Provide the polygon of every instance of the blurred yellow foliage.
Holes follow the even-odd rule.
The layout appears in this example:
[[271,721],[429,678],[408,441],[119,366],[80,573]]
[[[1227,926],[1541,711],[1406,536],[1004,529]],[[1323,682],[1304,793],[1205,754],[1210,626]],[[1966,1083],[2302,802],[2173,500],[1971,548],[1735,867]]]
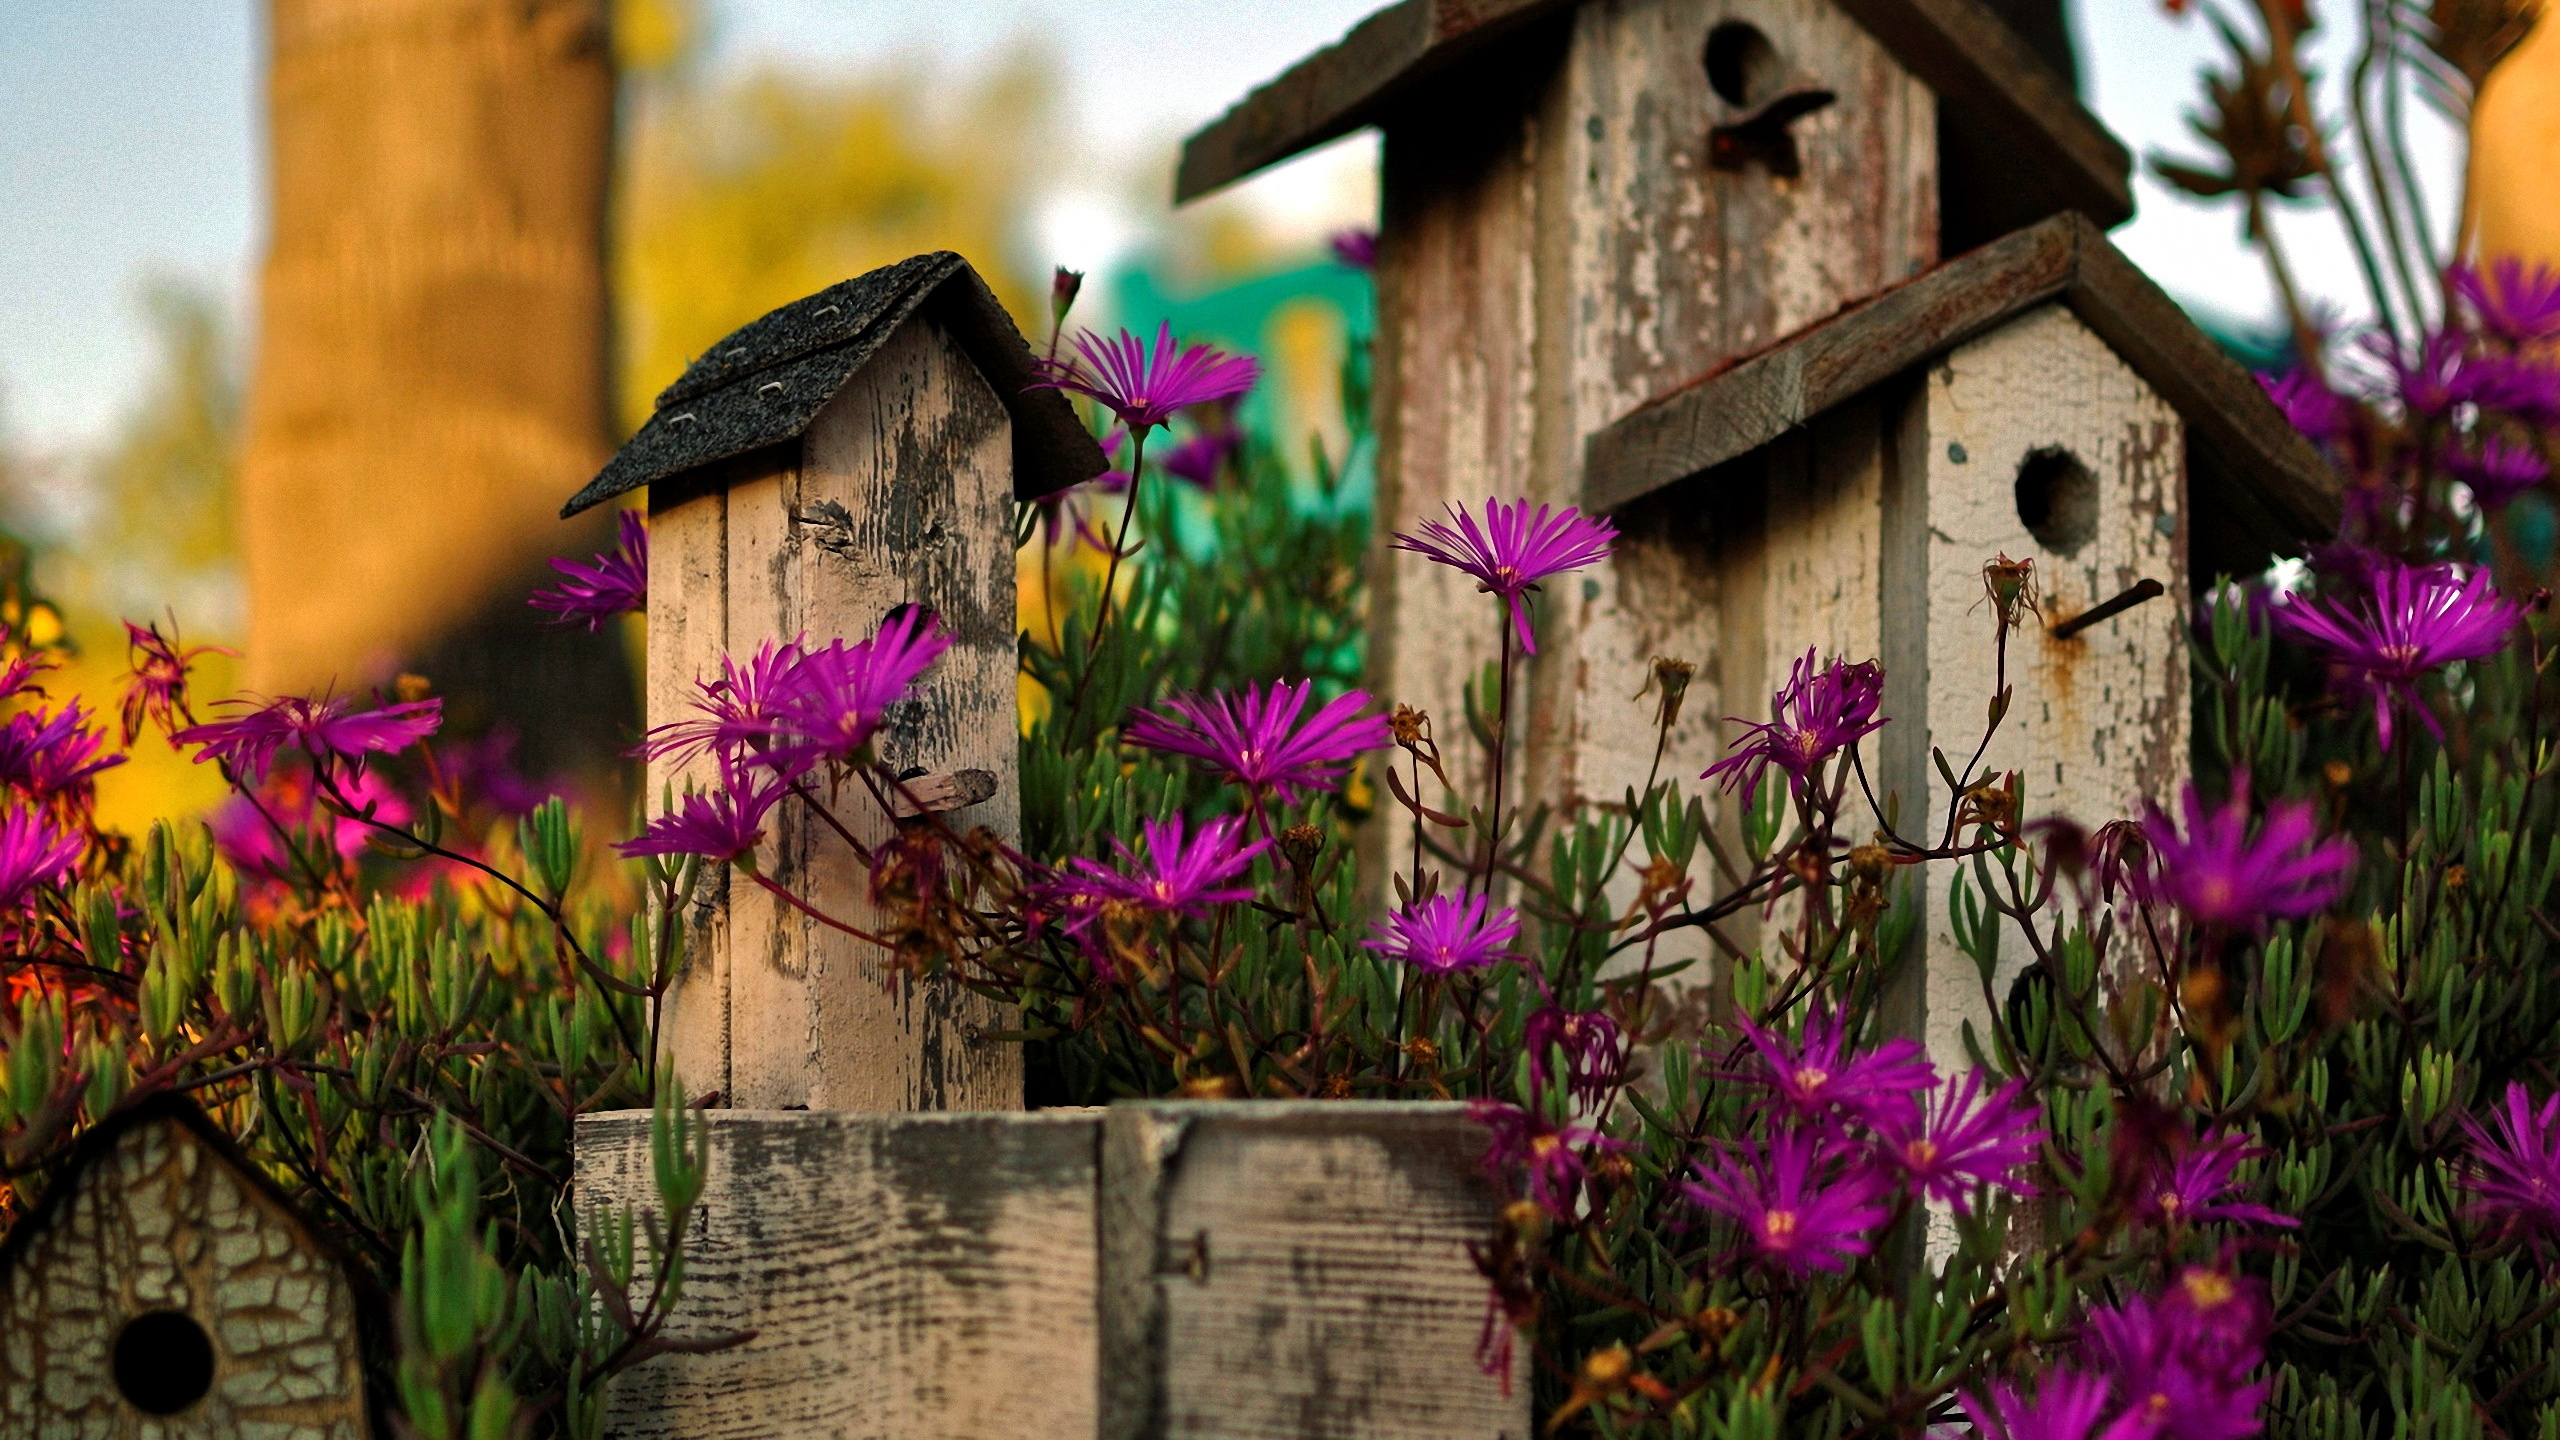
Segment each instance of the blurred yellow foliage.
[[705,43],[694,9],[672,0],[624,0],[625,53],[631,55],[619,199],[617,269],[623,421],[636,427],[655,396],[694,357],[738,324],[830,284],[922,251],[945,248],[970,258],[1029,332],[1042,317],[1043,288],[1021,260],[1022,231],[1048,152],[1055,91],[1050,64],[1036,52],[1019,49],[972,83],[956,87],[912,66],[838,78],[768,70],[704,80],[686,52]]

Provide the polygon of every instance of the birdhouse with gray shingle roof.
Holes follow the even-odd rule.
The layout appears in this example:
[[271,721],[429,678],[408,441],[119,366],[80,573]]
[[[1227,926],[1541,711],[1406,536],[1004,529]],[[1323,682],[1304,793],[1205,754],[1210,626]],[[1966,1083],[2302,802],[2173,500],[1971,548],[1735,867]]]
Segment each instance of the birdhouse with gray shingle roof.
[[[917,604],[937,614],[955,642],[879,732],[880,755],[955,810],[955,825],[1016,831],[1016,590],[1011,507],[1101,474],[1106,459],[1061,393],[1034,388],[1034,358],[1012,320],[963,258],[939,251],[870,272],[773,311],[719,341],[658,397],[648,422],[564,509],[565,515],[645,488],[651,536],[647,711],[652,727],[678,718],[726,653],[743,658],[770,642],[867,638],[893,606]],[[881,1110],[1018,1107],[1020,1057],[1013,1046],[972,1037],[1013,1027],[994,1005],[946,981],[884,981],[879,954],[800,915],[757,886],[728,887],[724,868],[698,910],[665,1022],[678,1072],[693,1095],[717,1091],[731,1107]],[[835,915],[871,915],[864,874],[842,846],[811,843],[817,817],[794,805],[773,812],[758,870]],[[714,781],[705,760],[688,771],[653,763],[649,796]],[[848,786],[840,820],[876,840],[889,821],[856,805]]]
[[111,1118],[88,1132],[37,1208],[0,1245],[0,1414],[10,1435],[138,1440],[200,1436],[268,1437],[272,1440],[355,1440],[370,1432],[356,1292],[344,1266],[287,1201],[191,1104],[165,1097]]

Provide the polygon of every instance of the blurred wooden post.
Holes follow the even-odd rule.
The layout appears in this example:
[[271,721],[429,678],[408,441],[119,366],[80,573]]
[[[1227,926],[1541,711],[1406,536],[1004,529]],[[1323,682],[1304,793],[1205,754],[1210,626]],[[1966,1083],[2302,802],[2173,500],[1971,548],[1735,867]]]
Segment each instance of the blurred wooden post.
[[[1055,391],[1029,391],[1030,352],[978,277],[957,256],[937,252],[870,273],[768,314],[721,341],[660,397],[650,422],[567,508],[570,513],[646,484],[653,529],[648,717],[653,727],[680,718],[726,654],[744,661],[764,644],[867,638],[893,606],[919,604],[954,632],[954,646],[885,720],[875,745],[888,765],[938,776],[991,780],[954,798],[981,797],[946,814],[952,825],[1014,835],[1018,817],[1013,500],[1086,479],[1104,466],[1099,450]],[[686,965],[667,1003],[667,1046],[691,1092],[717,1091],[735,1108],[882,1110],[1005,1109],[1020,1105],[1020,1052],[981,1033],[1012,1028],[1011,1013],[944,978],[893,977],[879,948],[818,924],[741,876],[712,875],[688,924]],[[863,928],[879,928],[863,869],[824,820],[795,797],[773,812],[757,869],[818,908]],[[862,786],[845,786],[835,817],[869,845],[891,831]],[[651,768],[651,799],[716,780],[705,762]]]

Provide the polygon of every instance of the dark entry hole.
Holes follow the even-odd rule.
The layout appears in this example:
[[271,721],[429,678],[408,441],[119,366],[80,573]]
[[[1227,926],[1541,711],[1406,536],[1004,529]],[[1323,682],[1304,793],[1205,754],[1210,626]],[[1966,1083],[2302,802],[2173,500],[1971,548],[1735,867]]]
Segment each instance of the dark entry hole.
[[2098,519],[2098,487],[2096,477],[2071,452],[2056,446],[2031,451],[2020,464],[2015,483],[2015,502],[2019,519],[2044,549],[2061,554],[2073,554],[2095,536]]
[[192,1317],[177,1311],[152,1311],[128,1321],[116,1339],[113,1355],[113,1375],[119,1393],[136,1408],[152,1415],[172,1415],[193,1405],[210,1392],[214,1371],[214,1354],[208,1335]]
[[1707,37],[1703,59],[1710,86],[1719,97],[1734,107],[1749,107],[1771,96],[1782,82],[1780,58],[1769,40],[1758,28],[1741,21],[1725,21],[1713,27]]

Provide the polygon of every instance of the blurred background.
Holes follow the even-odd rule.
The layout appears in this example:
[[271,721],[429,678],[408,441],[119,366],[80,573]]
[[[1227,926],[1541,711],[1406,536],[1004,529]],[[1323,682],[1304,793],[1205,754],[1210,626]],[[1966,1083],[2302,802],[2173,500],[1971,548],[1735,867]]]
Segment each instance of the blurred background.
[[[1366,276],[1331,259],[1328,238],[1374,219],[1375,140],[1358,135],[1179,213],[1166,203],[1179,138],[1373,9],[1379,0],[981,0],[942,6],[847,0],[0,0],[0,619],[69,653],[74,688],[104,700],[126,667],[120,618],[174,623],[190,643],[220,644],[199,692],[365,689],[424,674],[490,762],[536,778],[597,767],[635,723],[636,635],[544,630],[522,603],[549,555],[599,547],[605,532],[552,518],[690,357],[743,320],[852,274],[937,246],[969,255],[1032,335],[1044,333],[1049,266],[1088,270],[1083,323],[1155,323],[1257,350],[1275,373],[1259,403],[1282,435],[1336,428],[1340,355],[1370,318]],[[2184,120],[2221,42],[2184,3],[2066,0],[2083,97],[2140,156],[2197,154]],[[2263,263],[2243,245],[2237,213],[2169,189],[2144,169],[2121,245],[2237,352],[2271,363],[2285,333]],[[2509,86],[2504,138],[2481,136],[2472,193],[2484,245],[2554,258],[2542,169],[2559,149],[2549,79]],[[149,742],[101,782],[101,822],[126,826],[216,800],[220,781]],[[2304,290],[2352,321],[2362,292],[2333,220],[2308,208],[2274,217]],[[2464,192],[2453,120],[2424,111],[2414,161],[2447,235]],[[2354,6],[2331,4],[2314,55],[2355,53]],[[2507,68],[2560,65],[2560,27],[2542,26]]]

